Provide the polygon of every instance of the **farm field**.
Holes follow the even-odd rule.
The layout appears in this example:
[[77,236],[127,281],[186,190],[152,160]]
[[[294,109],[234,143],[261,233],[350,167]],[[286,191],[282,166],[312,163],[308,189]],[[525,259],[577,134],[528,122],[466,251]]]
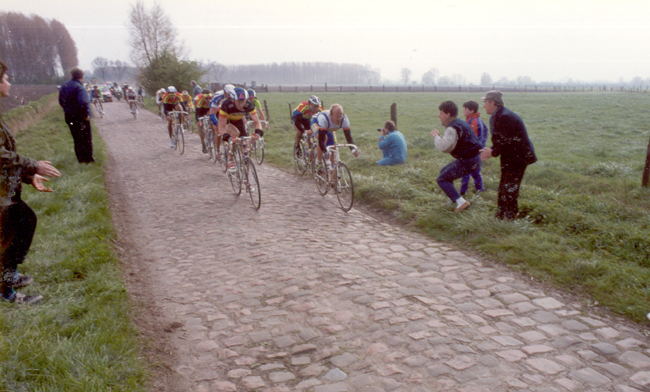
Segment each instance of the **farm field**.
[[44,96],[56,92],[57,90],[56,86],[52,85],[12,85],[11,90],[11,96],[5,98],[0,101],[0,112],[5,113],[14,108],[27,103],[27,102],[40,100],[39,99]]
[[[480,103],[483,121],[490,122],[482,107],[481,94],[455,93],[370,93],[320,94],[327,108],[335,102],[343,105],[352,125],[352,133],[363,154],[356,160],[346,151],[341,155],[353,173],[356,197],[376,212],[395,221],[431,235],[438,240],[454,242],[459,247],[472,249],[491,259],[502,261],[536,279],[585,294],[585,301],[594,306],[604,305],[639,322],[647,322],[646,315],[650,309],[650,240],[649,191],[640,186],[650,132],[649,95],[641,93],[598,92],[594,93],[507,93],[504,97],[506,106],[520,115],[525,123],[536,150],[538,162],[527,169],[519,199],[520,209],[527,217],[513,222],[504,222],[493,219],[500,173],[498,158],[484,162],[483,175],[487,193],[475,196],[472,184],[468,193],[471,208],[460,214],[452,214],[450,203],[435,181],[440,169],[453,159],[437,150],[429,133],[433,128],[443,131],[438,118],[438,105],[445,100],[454,100],[462,110],[462,103],[471,99]],[[308,93],[260,93],[260,99],[267,101],[272,122],[271,129],[266,135],[268,161],[288,169],[292,168],[291,151],[295,131],[289,121],[289,110],[309,97]],[[397,102],[398,128],[406,137],[409,149],[406,165],[394,167],[379,167],[374,164],[382,156],[377,146],[378,129],[390,118],[390,105]]]

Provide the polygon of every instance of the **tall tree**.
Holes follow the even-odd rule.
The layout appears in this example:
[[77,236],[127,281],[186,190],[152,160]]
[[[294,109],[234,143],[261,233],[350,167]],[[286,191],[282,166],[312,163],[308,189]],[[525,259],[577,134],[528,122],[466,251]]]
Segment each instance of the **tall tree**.
[[138,82],[144,87],[148,94],[152,95],[162,86],[174,86],[179,90],[191,90],[190,80],[199,80],[204,76],[204,71],[200,64],[195,61],[181,60],[173,54],[163,52],[147,66],[141,69],[138,78]]
[[93,68],[93,74],[97,77],[101,78],[102,82],[106,80],[107,73],[111,65],[107,59],[102,57],[98,57],[93,60],[91,64]]
[[50,23],[54,40],[57,50],[61,67],[65,77],[68,74],[70,70],[78,65],[78,61],[76,44],[63,24],[55,19],[53,19]]
[[129,19],[128,28],[130,37],[129,44],[131,47],[131,59],[139,69],[149,66],[160,58],[163,54],[178,57],[182,54],[176,43],[176,37],[177,33],[169,18],[164,12],[160,5],[156,3],[150,10],[146,10],[142,0],[138,0],[135,4],[131,6],[131,11]]
[[402,68],[401,71],[401,80],[403,84],[408,84],[412,72],[410,69],[406,68]]
[[423,74],[422,79],[422,83],[425,85],[435,85],[436,83],[436,79],[439,75],[439,71],[435,68],[431,68],[430,70]]
[[480,84],[483,86],[488,86],[492,84],[492,79],[490,75],[486,72],[485,72],[481,75]]

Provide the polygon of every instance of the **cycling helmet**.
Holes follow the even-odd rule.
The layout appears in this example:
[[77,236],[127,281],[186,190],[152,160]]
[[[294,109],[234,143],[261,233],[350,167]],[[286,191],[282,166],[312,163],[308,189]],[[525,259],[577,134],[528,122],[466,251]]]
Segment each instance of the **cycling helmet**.
[[234,85],[230,84],[226,84],[223,89],[224,93],[228,94],[234,99],[236,99],[234,89],[235,89]]
[[170,86],[167,88],[167,92],[170,93],[176,93],[177,91],[177,90],[174,86]]
[[250,98],[254,98],[256,97],[256,93],[255,90],[251,89],[248,89],[247,91],[249,99]]
[[190,94],[186,91],[188,90],[183,90],[182,95],[188,95]]
[[248,98],[248,94],[246,90],[244,88],[238,87],[234,89],[235,98],[233,99],[238,101],[245,100]]
[[318,105],[322,104],[321,103],[320,99],[317,96],[313,95],[309,98],[309,104]]
[[207,89],[203,89],[202,91],[202,94],[211,94],[211,91],[210,90],[206,88]]

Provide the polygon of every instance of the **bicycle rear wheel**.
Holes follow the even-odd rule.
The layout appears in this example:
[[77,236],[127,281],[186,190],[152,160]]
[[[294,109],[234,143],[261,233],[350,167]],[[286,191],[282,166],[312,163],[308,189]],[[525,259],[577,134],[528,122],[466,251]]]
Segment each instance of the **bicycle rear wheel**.
[[354,188],[352,179],[351,174],[347,166],[343,163],[339,162],[337,166],[336,175],[337,177],[336,182],[335,189],[339,203],[341,207],[344,211],[349,211],[352,207],[354,199]]
[[213,134],[211,130],[210,130],[206,132],[204,143],[205,141],[206,146],[205,146],[208,152],[208,156],[210,160],[214,161],[215,157],[214,145]]
[[184,152],[184,147],[185,147],[182,127],[178,124],[176,126],[175,138],[176,136],[176,149],[178,149],[181,156]]
[[[227,172],[228,156],[228,143],[222,140],[221,144],[220,159],[220,164],[223,172]],[[218,137],[220,136],[215,136]]]
[[233,172],[228,171],[228,176],[230,180],[233,191],[236,195],[240,195],[242,187],[242,180],[240,168],[238,163],[237,160],[233,160],[235,163],[235,171]]
[[325,161],[313,169],[314,177],[318,190],[321,195],[326,195],[329,189],[329,178],[328,173]]
[[304,147],[302,143],[300,143],[297,148],[294,148],[294,162],[296,170],[301,176],[305,173],[307,168],[305,162],[306,164],[306,158],[304,150]]
[[246,156],[245,160],[246,168],[245,168],[247,184],[247,190],[250,196],[253,205],[255,209],[259,209],[261,205],[261,192],[255,166],[254,165],[252,159]]

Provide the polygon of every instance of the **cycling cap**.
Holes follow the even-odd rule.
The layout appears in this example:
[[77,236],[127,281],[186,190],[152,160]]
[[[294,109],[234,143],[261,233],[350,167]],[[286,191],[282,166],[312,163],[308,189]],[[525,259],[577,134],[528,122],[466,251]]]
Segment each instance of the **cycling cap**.
[[234,91],[235,87],[231,84],[227,84],[226,86],[225,84],[223,91],[228,94],[234,99],[236,99]]
[[240,100],[238,101],[245,100],[249,97],[248,96],[247,92],[244,88],[238,87],[234,89],[235,96],[234,100]]
[[176,93],[177,91],[175,87],[174,86],[170,86],[167,88],[167,92],[172,93]]
[[309,98],[309,103],[315,105],[320,105],[321,103],[320,99],[317,96],[313,95]]
[[249,98],[253,98],[256,97],[256,93],[255,90],[251,89],[249,89],[247,90]]
[[187,91],[185,90],[183,90],[182,95],[189,95]]

